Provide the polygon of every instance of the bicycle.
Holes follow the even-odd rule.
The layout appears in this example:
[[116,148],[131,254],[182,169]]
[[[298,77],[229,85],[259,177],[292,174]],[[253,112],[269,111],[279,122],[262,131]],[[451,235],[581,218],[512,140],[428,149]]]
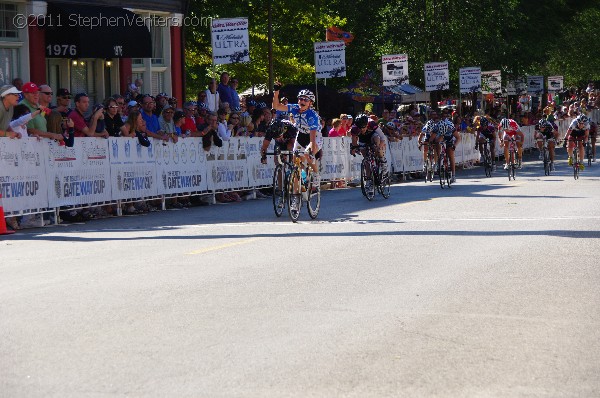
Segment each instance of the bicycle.
[[445,189],[446,184],[449,189],[452,181],[452,174],[450,161],[447,150],[446,146],[447,144],[445,140],[440,141],[440,150],[438,166],[438,171],[441,189]]
[[[435,156],[434,147],[433,143],[429,143],[428,148],[427,156],[425,162],[425,173],[426,171],[425,179],[425,183],[429,182],[433,182],[434,176]],[[424,144],[420,144],[420,148],[422,145]]]
[[289,155],[291,155],[293,151],[281,150],[275,146],[274,152],[266,153],[266,155],[275,155],[278,161],[274,172],[273,181],[273,193],[272,197],[274,210],[277,217],[281,217],[282,214],[285,207],[288,183],[292,168],[292,164],[289,160]]
[[479,145],[483,145],[483,149],[482,154],[485,173],[486,177],[491,177],[491,176],[493,169],[493,159],[490,148],[490,140],[487,138],[485,138],[484,142]]
[[592,165],[593,153],[593,149],[591,141],[591,135],[588,135],[588,138],[585,150],[585,155],[587,159],[588,163],[588,167]]
[[545,175],[549,176],[552,170],[551,171],[552,162],[550,158],[550,154],[548,146],[549,141],[555,142],[554,139],[548,139],[545,137],[543,137],[542,154],[543,163]]
[[579,142],[583,140],[579,139],[573,139],[569,141],[571,141],[574,143],[572,163],[573,167],[574,179],[577,180],[579,179],[580,168],[583,167],[583,162],[579,160],[578,149]]
[[518,154],[516,140],[514,137],[509,137],[509,158],[507,161],[508,168],[507,169],[509,182],[511,179],[515,180],[516,169],[518,168],[517,158]]
[[374,151],[369,145],[366,149],[365,154],[361,163],[361,190],[364,196],[371,202],[374,198],[376,189],[387,200],[390,196],[391,179],[390,181],[389,171],[383,171],[379,159],[374,156]]
[[293,223],[298,221],[303,200],[307,202],[307,207],[310,218],[315,219],[318,215],[320,207],[320,184],[312,170],[310,165],[306,166],[303,161],[300,151],[294,151],[293,156],[293,166],[287,184],[287,191],[288,213]]

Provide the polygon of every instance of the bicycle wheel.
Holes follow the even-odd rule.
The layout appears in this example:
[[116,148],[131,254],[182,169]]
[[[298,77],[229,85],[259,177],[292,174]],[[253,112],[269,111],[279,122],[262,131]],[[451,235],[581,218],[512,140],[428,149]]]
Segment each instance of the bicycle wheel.
[[285,192],[285,179],[286,179],[283,165],[277,165],[274,172],[273,181],[273,195],[272,197],[274,210],[277,217],[281,217],[282,214],[285,207],[285,201],[286,197]]
[[453,174],[451,167],[450,160],[447,156],[445,160],[446,162],[446,179],[447,187],[450,188],[451,186]]
[[573,162],[574,178],[576,181],[579,177],[579,162],[578,151],[576,147],[573,152]]
[[320,183],[316,182],[314,173],[310,173],[310,180],[308,185],[307,196],[308,197],[307,204],[307,208],[309,215],[311,219],[315,219],[318,215],[320,207]]
[[445,157],[444,153],[441,153],[439,159],[438,163],[439,179],[441,188],[443,189],[445,188],[446,180],[446,175],[448,172],[447,167],[446,169]]
[[391,187],[391,182],[389,170],[385,172],[382,172],[379,181],[378,189],[380,193],[384,198],[384,199],[388,199],[390,197]]
[[509,149],[509,157],[507,162],[508,166],[507,170],[508,174],[508,178],[510,182],[511,181],[513,174],[514,160],[514,156],[513,151]]
[[293,222],[297,222],[300,214],[300,210],[302,202],[301,187],[302,183],[301,172],[299,168],[295,167],[292,171],[288,183],[288,192],[287,196],[288,206],[288,213],[290,218]]
[[548,150],[545,146],[543,149],[543,155],[544,171],[546,176],[549,176],[550,174],[550,162]]
[[484,165],[486,177],[491,177],[492,171],[491,153],[490,152],[489,148],[486,144],[484,151]]
[[373,200],[375,193],[375,189],[373,181],[372,174],[369,169],[369,163],[368,159],[364,159],[361,163],[361,190],[363,194],[369,201]]
[[587,146],[586,147],[586,157],[588,161],[588,167],[592,165],[592,150],[591,143],[588,142]]
[[426,163],[425,165],[426,175],[425,182],[433,182],[434,176],[433,162],[431,157],[427,157]]

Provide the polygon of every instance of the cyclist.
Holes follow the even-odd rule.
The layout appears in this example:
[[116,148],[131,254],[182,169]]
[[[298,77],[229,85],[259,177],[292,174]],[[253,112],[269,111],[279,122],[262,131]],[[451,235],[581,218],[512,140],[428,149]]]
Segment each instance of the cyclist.
[[437,130],[438,128],[438,142],[445,141],[447,154],[450,159],[452,174],[451,182],[456,182],[455,161],[455,150],[456,146],[460,141],[460,136],[453,122],[448,118],[446,118],[438,123]]
[[477,148],[483,157],[484,144],[486,139],[489,140],[490,152],[492,156],[492,168],[495,169],[495,156],[496,130],[487,118],[483,116],[478,116],[475,121],[476,133],[476,150]]
[[287,111],[293,119],[297,132],[296,138],[294,143],[293,150],[304,150],[303,160],[309,164],[313,171],[315,186],[320,186],[320,178],[319,169],[317,161],[321,158],[322,152],[323,138],[321,132],[320,118],[312,107],[315,101],[315,96],[310,90],[304,89],[298,93],[298,104],[291,104],[285,105],[280,103],[279,98],[279,91],[282,86],[280,82],[275,83],[273,93],[273,109],[281,111]]
[[580,170],[584,170],[585,167],[583,163],[584,153],[584,145],[587,141],[590,128],[589,120],[587,116],[582,114],[575,118],[569,127],[565,136],[565,146],[568,141],[568,146],[567,150],[568,154],[568,165],[572,167],[573,161],[573,149],[577,142],[579,154]]
[[370,145],[374,150],[380,164],[383,172],[387,172],[387,161],[385,157],[386,149],[386,141],[384,133],[378,126],[377,121],[369,120],[368,116],[362,114],[357,117],[350,131],[352,137],[351,154],[354,155],[358,149],[364,157],[367,149],[367,145]]
[[[275,148],[280,150],[291,151],[297,134],[297,129],[289,120],[283,119],[274,119],[267,128],[260,152],[261,152],[261,163],[266,164],[266,151],[269,146],[271,141],[275,139]],[[278,159],[276,155],[274,158],[275,164],[278,164]]]
[[502,140],[504,143],[504,152],[505,162],[504,169],[508,171],[509,165],[508,166],[509,156],[509,144],[510,138],[515,137],[519,138],[516,141],[518,152],[518,168],[521,169],[522,167],[522,155],[523,149],[524,135],[519,126],[517,122],[512,119],[507,118],[503,118],[500,122],[498,129],[503,132]]
[[438,123],[438,116],[436,111],[431,111],[430,114],[429,119],[426,123],[422,128],[420,133],[418,137],[418,141],[419,149],[423,147],[423,172],[426,172],[426,163],[429,145],[435,145],[434,150],[435,154],[434,161],[439,157],[439,146],[437,145]]
[[547,138],[545,139],[548,140],[548,146],[550,157],[550,166],[552,171],[554,171],[554,165],[555,143],[559,138],[558,127],[553,123],[544,118],[541,118],[535,128],[535,134],[534,138],[537,140],[537,144],[540,151],[539,159],[542,160],[543,158],[542,152],[543,148],[543,138]]

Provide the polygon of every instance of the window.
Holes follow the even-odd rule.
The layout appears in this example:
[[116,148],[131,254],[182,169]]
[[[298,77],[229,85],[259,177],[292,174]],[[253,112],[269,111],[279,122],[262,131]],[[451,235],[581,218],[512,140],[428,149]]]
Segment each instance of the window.
[[0,48],[0,85],[11,84],[12,80],[17,76],[18,70],[19,49],[11,48]]
[[163,27],[151,25],[150,30],[152,42],[152,57],[151,61],[152,65],[164,65],[164,52],[163,31]]
[[18,39],[18,30],[15,26],[13,22],[14,19],[17,14],[17,6],[14,4],[0,4],[0,38],[9,39]]
[[159,93],[164,91],[164,73],[162,72],[152,72],[152,95],[155,96]]

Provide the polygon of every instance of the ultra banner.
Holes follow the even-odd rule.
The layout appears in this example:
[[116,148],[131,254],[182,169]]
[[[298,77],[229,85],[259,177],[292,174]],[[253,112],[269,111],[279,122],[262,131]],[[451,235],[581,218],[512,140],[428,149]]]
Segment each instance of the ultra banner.
[[213,56],[213,64],[217,65],[222,64],[238,63],[250,61],[249,54],[249,37],[248,30],[249,26],[247,18],[233,18],[231,19],[213,19],[211,25],[212,50]]
[[465,68],[460,68],[459,71],[460,93],[463,94],[477,92],[481,91],[481,67],[467,67]]
[[50,207],[56,207],[70,205],[82,205],[99,202],[110,201],[112,197],[110,182],[110,169],[107,143],[105,139],[89,138],[85,139],[76,139],[73,147],[59,146],[55,141],[48,144],[47,172],[46,172],[49,184],[48,197]]
[[324,78],[345,77],[346,75],[345,48],[346,46],[344,41],[331,41],[327,42],[318,42],[314,43],[314,51],[316,75],[317,78]]
[[398,54],[396,55],[386,55],[382,56],[383,86],[392,86],[404,84],[409,84],[408,69],[408,54]]
[[482,94],[496,94],[501,93],[501,70],[495,70],[493,71],[485,71],[481,72],[481,76]]
[[20,139],[0,139],[0,192],[5,213],[36,209],[48,208],[47,183],[44,153],[47,147],[47,140],[38,141],[35,137]]
[[426,87],[426,91],[446,90],[449,89],[449,76],[448,61],[442,62],[429,63],[425,64],[424,69]]

